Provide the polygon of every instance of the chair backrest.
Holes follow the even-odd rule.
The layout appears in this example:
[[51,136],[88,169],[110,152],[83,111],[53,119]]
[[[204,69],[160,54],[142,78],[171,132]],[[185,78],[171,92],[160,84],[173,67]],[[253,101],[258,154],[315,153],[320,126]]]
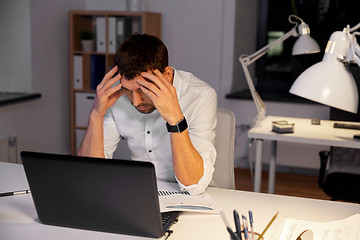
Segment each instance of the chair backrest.
[[[341,172],[359,174],[360,176],[360,149],[355,149],[340,147],[331,147],[330,151],[329,166],[328,172]],[[348,112],[330,107],[330,120],[339,121],[345,121],[360,122],[360,115]]]
[[[358,191],[360,188],[360,149],[355,149],[340,147],[331,147],[329,154],[325,152],[320,153],[321,160],[321,164],[319,176],[319,185],[324,191],[328,195],[334,200],[339,200],[355,202],[360,202],[360,192]],[[360,122],[360,115],[347,112],[333,108],[330,108],[330,119],[337,121],[349,121]],[[329,167],[326,175],[326,165],[329,160]]]
[[213,174],[213,179],[217,187],[232,189],[235,189],[234,168],[234,158],[235,136],[235,117],[234,113],[228,110],[224,109],[218,108],[217,113],[217,121],[215,143],[215,148],[217,152],[217,156],[216,161],[214,166],[215,170]]

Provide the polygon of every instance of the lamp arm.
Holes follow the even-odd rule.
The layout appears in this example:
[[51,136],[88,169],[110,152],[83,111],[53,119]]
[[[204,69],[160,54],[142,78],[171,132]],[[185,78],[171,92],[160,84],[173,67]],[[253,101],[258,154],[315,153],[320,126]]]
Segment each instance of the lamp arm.
[[257,115],[252,125],[254,125],[255,122],[260,121],[264,119],[266,114],[266,107],[260,96],[255,88],[254,84],[251,77],[248,68],[248,64],[243,60],[245,59],[240,57],[239,59],[245,75],[246,80],[248,84],[250,91],[251,94],[257,110]]
[[349,32],[353,32],[359,28],[360,28],[360,23],[357,24],[357,25],[351,28],[349,28]]
[[271,49],[275,46],[284,41],[290,37],[295,37],[299,36],[297,29],[298,24],[294,27],[289,31],[288,32],[277,39],[250,55],[249,56],[245,55],[240,56],[240,58],[243,58],[245,63],[247,64],[247,66],[251,64],[266,54]]
[[360,47],[356,41],[356,38],[355,41],[353,41],[350,45],[353,53],[352,56],[354,62],[360,67]]
[[240,55],[239,60],[243,69],[247,83],[249,87],[250,91],[258,113],[252,125],[253,125],[264,119],[266,115],[266,107],[263,101],[255,88],[254,84],[249,71],[248,66],[267,53],[273,47],[289,38],[290,36],[296,37],[300,34],[298,34],[296,29],[297,27],[297,22],[295,27],[294,27],[288,32],[269,44],[265,46],[249,56],[247,55]]

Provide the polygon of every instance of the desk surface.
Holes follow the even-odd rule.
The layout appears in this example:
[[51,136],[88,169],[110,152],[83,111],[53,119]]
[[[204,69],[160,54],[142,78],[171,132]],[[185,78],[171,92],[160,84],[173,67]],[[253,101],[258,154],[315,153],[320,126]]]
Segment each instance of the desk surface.
[[3,105],[9,104],[32,99],[40,98],[42,94],[38,93],[31,93],[13,92],[0,92],[0,106]]
[[[311,119],[299,118],[284,117],[276,116],[268,116],[262,121],[260,126],[256,126],[248,131],[248,136],[249,138],[288,142],[314,144],[318,145],[333,146],[355,148],[360,148],[360,140],[354,139],[353,136],[355,134],[360,134],[360,130],[355,130],[335,128],[334,129],[333,125],[335,121],[322,120],[320,125],[311,125]],[[281,134],[272,132],[272,121],[279,121],[284,119],[290,123],[294,123],[294,133]]]
[[[232,224],[232,210],[237,209],[240,214],[247,214],[249,209],[253,210],[255,230],[260,231],[264,228],[273,215],[278,211],[284,216],[307,220],[320,221],[325,221],[338,220],[360,212],[360,204],[355,204],[309,199],[266,194],[223,189],[217,188],[209,188],[207,191],[217,204],[221,207]],[[145,239],[137,237],[115,234],[73,229],[43,225],[37,222],[37,216],[30,194],[0,198],[0,239],[5,240],[14,239],[18,240],[25,239],[51,239],[55,240],[70,239]],[[193,213],[185,213],[180,216],[179,221],[172,228],[174,232],[170,237],[169,240],[198,239],[230,239],[220,215],[216,215]],[[21,165],[12,165],[0,163],[0,182],[7,181],[10,187],[13,181],[8,181],[18,178],[24,180],[24,173]],[[5,178],[4,172],[13,172],[11,179]],[[20,181],[15,181],[16,191]],[[23,187],[27,187],[27,182],[23,182]]]

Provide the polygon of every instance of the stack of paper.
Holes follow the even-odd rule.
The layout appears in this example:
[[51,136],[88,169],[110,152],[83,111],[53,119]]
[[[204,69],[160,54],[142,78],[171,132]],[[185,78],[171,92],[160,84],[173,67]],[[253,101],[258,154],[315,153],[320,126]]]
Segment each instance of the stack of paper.
[[219,209],[215,205],[213,200],[206,192],[202,194],[194,196],[190,195],[189,193],[180,191],[178,184],[174,183],[162,182],[158,182],[158,189],[160,208],[161,212],[176,211],[188,211],[195,212],[210,213],[219,214]]
[[360,214],[356,214],[349,217],[341,220],[329,222],[324,222],[326,223],[293,219],[289,218],[286,219],[282,230],[280,234],[279,240],[295,240],[299,239],[304,240],[337,240],[341,239],[352,240],[360,240]]

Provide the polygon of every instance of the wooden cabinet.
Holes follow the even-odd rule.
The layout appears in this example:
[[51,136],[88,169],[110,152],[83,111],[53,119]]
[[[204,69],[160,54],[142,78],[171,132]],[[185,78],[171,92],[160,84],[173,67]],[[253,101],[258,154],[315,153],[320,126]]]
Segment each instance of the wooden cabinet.
[[[114,66],[114,58],[116,50],[121,41],[134,32],[145,33],[161,37],[161,14],[149,12],[122,12],[100,11],[69,11],[69,84],[70,92],[69,96],[70,110],[70,148],[71,154],[75,154],[85,132],[89,115],[95,96],[95,90],[97,85],[102,79],[105,73]],[[83,47],[81,42],[84,35],[93,35],[93,44],[90,50]]]

